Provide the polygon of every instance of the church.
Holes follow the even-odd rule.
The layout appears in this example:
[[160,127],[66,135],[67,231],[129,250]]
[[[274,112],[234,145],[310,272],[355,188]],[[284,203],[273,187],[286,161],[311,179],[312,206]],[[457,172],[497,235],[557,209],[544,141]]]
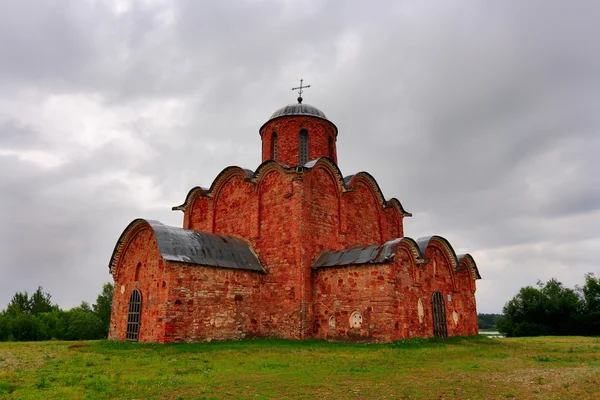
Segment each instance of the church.
[[183,213],[183,227],[168,226],[154,220],[136,219],[127,226],[116,243],[108,266],[115,286],[109,332],[110,340],[170,343],[269,337],[296,339],[314,338],[335,341],[386,342],[415,337],[441,337],[478,334],[475,292],[479,272],[473,257],[468,254],[457,255],[448,241],[439,235],[412,239],[404,234],[403,219],[411,216],[396,198],[386,200],[376,180],[366,172],[344,176],[338,166],[336,148],[338,129],[319,108],[303,103],[301,82],[298,102],[275,111],[259,130],[262,146],[262,162],[254,171],[234,166],[226,167],[208,187],[193,187],[182,204],[172,208]]

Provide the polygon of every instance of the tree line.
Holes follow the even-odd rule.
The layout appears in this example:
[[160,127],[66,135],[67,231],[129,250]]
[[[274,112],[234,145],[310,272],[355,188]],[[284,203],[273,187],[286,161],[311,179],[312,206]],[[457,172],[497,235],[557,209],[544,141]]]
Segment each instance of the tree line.
[[0,341],[37,341],[54,339],[59,340],[86,340],[106,338],[108,333],[113,295],[113,286],[110,282],[102,286],[102,291],[98,296],[95,304],[91,306],[86,302],[82,302],[79,306],[66,310],[61,310],[57,304],[52,304],[50,293],[44,292],[42,287],[38,287],[36,291],[30,295],[26,292],[17,292],[8,305],[0,314]]
[[502,319],[502,314],[495,314],[493,313],[489,314],[485,314],[481,313],[479,314],[478,315],[478,325],[479,329],[497,329],[496,323],[501,317]]
[[504,316],[495,322],[500,333],[508,337],[517,336],[575,335],[596,336],[600,335],[600,277],[588,272],[585,276],[585,282],[583,286],[578,286],[574,289],[567,288],[555,278],[544,283],[539,281],[536,287],[528,286],[521,288],[518,294],[505,304],[503,311]]

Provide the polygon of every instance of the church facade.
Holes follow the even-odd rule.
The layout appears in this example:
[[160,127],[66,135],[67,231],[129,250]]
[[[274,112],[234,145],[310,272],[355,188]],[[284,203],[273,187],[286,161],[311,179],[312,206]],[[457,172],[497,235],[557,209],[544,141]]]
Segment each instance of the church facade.
[[413,337],[469,335],[478,333],[474,282],[481,277],[471,255],[456,255],[449,242],[438,235],[415,240],[404,235],[403,219],[411,216],[397,199],[386,200],[375,179],[365,171],[344,177],[337,165],[337,127],[318,109],[304,103],[300,97],[297,103],[278,109],[259,130],[262,141],[262,162],[255,171],[233,166],[223,169],[209,188],[195,187],[190,191],[182,204],[172,208],[183,212],[183,227],[170,227],[157,221],[136,219],[124,230],[115,247],[109,265],[115,284],[109,339],[167,343],[238,339],[251,337],[316,338],[328,340],[386,342]]

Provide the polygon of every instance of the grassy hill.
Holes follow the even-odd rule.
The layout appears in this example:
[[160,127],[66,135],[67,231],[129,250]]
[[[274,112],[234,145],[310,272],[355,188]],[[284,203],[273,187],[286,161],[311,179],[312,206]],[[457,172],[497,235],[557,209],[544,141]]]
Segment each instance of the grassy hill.
[[411,398],[504,399],[509,398],[572,399],[600,399],[600,338],[572,337],[554,337],[493,339],[477,336],[466,338],[416,340],[378,345],[331,343],[319,341],[291,341],[268,339],[213,343],[168,345],[123,343],[105,341],[0,343],[0,398],[87,398],[252,399],[390,399]]

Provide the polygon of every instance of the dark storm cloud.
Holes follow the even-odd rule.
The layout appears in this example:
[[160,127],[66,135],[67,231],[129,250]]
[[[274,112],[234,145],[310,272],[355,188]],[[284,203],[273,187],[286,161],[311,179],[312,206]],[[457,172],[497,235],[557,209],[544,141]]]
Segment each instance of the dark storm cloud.
[[16,290],[34,290],[39,283],[51,291],[59,303],[71,306],[83,299],[92,302],[102,283],[110,278],[106,266],[116,239],[130,220],[142,216],[180,225],[182,214],[169,211],[195,185],[208,186],[224,167],[234,164],[254,169],[261,162],[258,129],[273,111],[296,97],[289,89],[302,76],[313,86],[305,95],[306,101],[323,109],[339,128],[338,147],[340,166],[345,175],[365,170],[373,174],[388,197],[397,197],[415,216],[406,222],[407,237],[442,234],[457,248],[474,253],[485,280],[479,282],[478,303],[481,312],[497,311],[521,286],[554,276],[571,285],[595,267],[600,235],[599,144],[600,56],[594,46],[600,30],[594,18],[600,10],[595,4],[552,2],[378,2],[311,2],[79,1],[56,4],[22,1],[0,6],[0,194],[1,308]]

